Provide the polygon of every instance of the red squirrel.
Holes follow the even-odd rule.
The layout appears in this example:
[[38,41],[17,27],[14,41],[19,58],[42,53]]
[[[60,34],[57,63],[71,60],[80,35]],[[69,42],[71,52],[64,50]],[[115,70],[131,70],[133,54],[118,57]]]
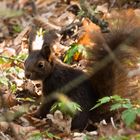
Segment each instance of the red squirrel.
[[[56,37],[56,34],[51,32],[51,31],[44,35],[43,42],[41,46],[40,50],[32,50],[33,42],[34,38],[29,39],[31,40],[29,48],[29,55],[25,63],[25,76],[32,80],[41,80],[43,86],[42,90],[44,98],[44,101],[37,112],[37,117],[45,117],[47,113],[49,113],[51,106],[55,103],[57,99],[53,99],[49,102],[45,101],[52,92],[57,91],[65,94],[73,101],[79,104],[82,108],[82,112],[78,112],[75,116],[72,121],[72,129],[76,129],[83,130],[87,123],[90,118],[99,118],[103,119],[103,116],[96,114],[102,114],[107,110],[99,110],[100,113],[89,110],[95,105],[97,100],[102,97],[117,94],[123,97],[133,98],[134,97],[139,97],[139,93],[137,89],[132,87],[131,81],[129,75],[129,70],[136,68],[136,64],[138,61],[137,57],[139,56],[140,44],[140,26],[136,25],[132,22],[127,22],[126,21],[127,25],[123,24],[123,26],[120,24],[114,28],[110,30],[110,32],[103,35],[102,33],[93,33],[92,37],[94,41],[95,46],[90,48],[93,55],[91,56],[94,62],[94,63],[89,72],[94,75],[89,75],[80,70],[71,67],[65,64],[59,62],[53,54],[51,48]],[[84,80],[77,84],[76,86],[71,84],[71,89],[65,92],[64,86],[68,84],[80,76],[84,76]],[[129,66],[128,61],[134,64]],[[51,38],[54,38],[53,42]],[[97,68],[99,65],[99,69]]]

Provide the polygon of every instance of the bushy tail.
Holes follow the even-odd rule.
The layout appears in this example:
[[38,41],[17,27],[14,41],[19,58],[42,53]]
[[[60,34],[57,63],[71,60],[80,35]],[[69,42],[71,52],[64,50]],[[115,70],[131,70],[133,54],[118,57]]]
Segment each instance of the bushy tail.
[[140,56],[140,25],[136,19],[128,18],[127,20],[125,19],[121,19],[117,21],[119,22],[115,24],[109,33],[102,35],[99,33],[93,33],[93,38],[95,45],[93,48],[93,54],[94,64],[92,68],[93,75],[91,78],[94,87],[99,97],[100,98],[104,96],[110,96],[116,94],[117,94],[123,97],[131,98],[140,97],[140,89],[138,86],[138,80],[137,80],[140,76],[139,77],[134,73],[138,67],[138,59]]

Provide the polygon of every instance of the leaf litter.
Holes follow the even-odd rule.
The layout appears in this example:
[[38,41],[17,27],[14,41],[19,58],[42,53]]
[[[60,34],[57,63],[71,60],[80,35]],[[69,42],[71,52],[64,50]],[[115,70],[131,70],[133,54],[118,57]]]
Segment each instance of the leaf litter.
[[[33,26],[38,29],[42,28],[46,30],[54,29],[58,31],[59,38],[53,47],[54,52],[61,61],[68,62],[72,67],[76,67],[85,71],[88,61],[88,59],[82,51],[80,51],[76,48],[78,45],[73,48],[76,50],[72,50],[72,44],[79,44],[88,49],[93,42],[90,39],[90,31],[95,30],[99,32],[104,28],[107,32],[107,26],[103,27],[98,26],[105,26],[103,21],[113,16],[114,12],[110,12],[110,9],[114,9],[118,7],[123,9],[132,8],[134,13],[138,15],[140,4],[136,1],[121,2],[116,0],[108,2],[107,0],[95,1],[88,1],[94,9],[94,14],[102,21],[93,23],[93,20],[97,21],[96,18],[90,19],[89,16],[83,20],[79,18],[82,12],[78,5],[82,5],[82,1],[75,0],[71,0],[70,4],[66,4],[70,1],[45,0],[47,1],[41,0],[30,1],[26,0],[10,1],[2,0],[0,3],[0,70],[0,98],[0,139],[7,140],[18,139],[16,140],[25,139],[31,140],[34,139],[43,139],[49,140],[53,139],[76,140],[94,140],[102,138],[103,139],[113,139],[116,134],[120,139],[136,139],[140,137],[139,134],[140,126],[136,125],[136,129],[126,128],[122,122],[120,122],[118,127],[114,127],[114,120],[110,123],[105,123],[105,121],[95,124],[93,131],[87,131],[79,132],[70,130],[71,124],[71,118],[65,118],[61,112],[56,111],[54,115],[48,113],[47,118],[41,120],[33,117],[31,114],[36,111],[40,103],[41,97],[41,84],[25,79],[24,74],[24,62],[28,53],[28,35]],[[125,135],[122,138],[121,135]]]

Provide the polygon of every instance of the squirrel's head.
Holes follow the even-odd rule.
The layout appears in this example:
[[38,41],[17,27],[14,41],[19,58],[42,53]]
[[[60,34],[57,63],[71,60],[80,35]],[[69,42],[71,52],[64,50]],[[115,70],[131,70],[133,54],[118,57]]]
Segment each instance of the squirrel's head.
[[57,37],[56,33],[53,31],[48,32],[41,36],[36,35],[36,33],[32,31],[31,35],[29,35],[29,55],[25,62],[25,77],[32,80],[45,80],[51,73],[53,69],[53,62],[51,58],[51,49],[54,41]]

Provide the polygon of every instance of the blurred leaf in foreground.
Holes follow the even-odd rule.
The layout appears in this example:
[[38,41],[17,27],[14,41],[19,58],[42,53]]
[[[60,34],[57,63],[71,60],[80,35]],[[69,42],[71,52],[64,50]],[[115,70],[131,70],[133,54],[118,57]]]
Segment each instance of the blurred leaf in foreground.
[[60,110],[63,114],[68,115],[72,117],[77,113],[77,112],[82,111],[80,105],[74,102],[69,100],[66,96],[62,95],[60,95],[59,99],[60,101],[55,103],[52,107],[51,110],[51,112],[55,112],[56,110]]
[[20,16],[24,13],[20,10],[15,10],[7,8],[4,8],[0,6],[0,17],[10,18]]

